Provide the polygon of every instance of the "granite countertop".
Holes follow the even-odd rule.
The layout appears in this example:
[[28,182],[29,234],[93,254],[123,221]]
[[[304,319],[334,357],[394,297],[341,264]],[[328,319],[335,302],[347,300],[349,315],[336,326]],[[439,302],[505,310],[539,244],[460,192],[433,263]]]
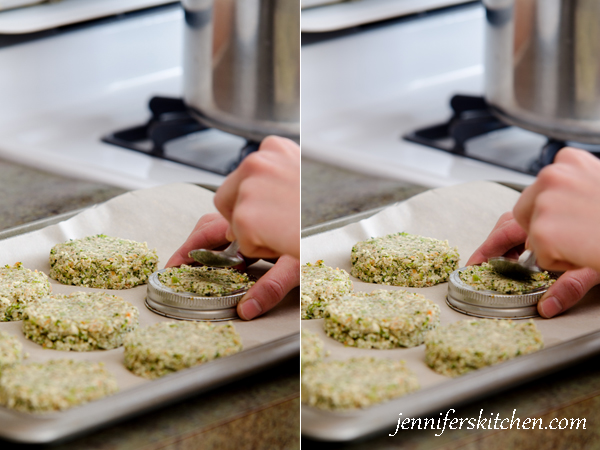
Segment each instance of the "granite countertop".
[[[50,449],[71,450],[91,449],[98,450],[174,449],[183,450],[212,449],[299,448],[299,362],[296,357],[260,373],[175,404],[102,429],[63,443],[41,447]],[[107,200],[126,191],[102,184],[70,179],[0,160],[0,231],[37,220],[90,206]],[[0,448],[31,449],[41,446],[12,444],[0,439]]]
[[[590,359],[579,364],[512,389],[466,405],[457,405],[448,417],[478,419],[481,411],[484,418],[512,418],[513,409],[517,418],[541,418],[545,427],[552,419],[577,418],[586,420],[586,428],[555,430],[548,429],[518,430],[481,429],[467,430],[466,425],[460,430],[446,430],[438,436],[442,430],[399,430],[395,436],[387,436],[396,433],[394,429],[375,437],[351,444],[323,443],[303,438],[301,443],[308,449],[409,449],[413,450],[452,449],[552,449],[557,448],[584,449],[600,447],[600,365],[600,359]],[[424,187],[395,181],[383,180],[329,166],[303,158],[302,163],[302,222],[303,228],[348,215],[401,201],[423,191]],[[434,414],[431,418],[437,422],[440,414]],[[443,418],[447,411],[440,411]]]

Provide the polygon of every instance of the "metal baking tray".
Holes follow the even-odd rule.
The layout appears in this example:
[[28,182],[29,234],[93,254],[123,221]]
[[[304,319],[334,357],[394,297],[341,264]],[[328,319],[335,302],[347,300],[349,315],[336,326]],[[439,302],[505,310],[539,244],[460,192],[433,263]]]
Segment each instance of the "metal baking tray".
[[[37,415],[19,412],[0,407],[0,437],[16,442],[33,444],[50,443],[97,429],[149,411],[155,410],[197,394],[207,391],[264,370],[299,354],[300,342],[300,333],[294,333],[287,336],[244,350],[239,353],[219,359],[121,391],[117,394],[64,411]],[[0,240],[38,230],[70,218],[82,211],[78,210],[5,230],[0,233]]]
[[[460,406],[528,382],[568,367],[600,353],[600,330],[497,365],[484,368],[419,391],[403,397],[364,409],[342,412],[335,412],[322,410],[302,404],[301,419],[302,435],[315,440],[336,442],[349,441],[387,433],[394,433],[400,412],[403,417],[418,418]],[[307,228],[302,231],[303,238],[341,227],[369,217],[384,209],[379,208]]]

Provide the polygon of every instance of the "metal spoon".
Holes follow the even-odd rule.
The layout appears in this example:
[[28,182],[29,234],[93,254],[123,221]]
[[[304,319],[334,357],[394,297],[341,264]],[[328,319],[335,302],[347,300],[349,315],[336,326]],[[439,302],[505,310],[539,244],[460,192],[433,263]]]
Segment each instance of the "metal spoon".
[[488,263],[493,266],[496,271],[501,274],[510,278],[518,279],[529,278],[535,273],[537,273],[541,271],[539,267],[535,264],[536,260],[535,254],[531,250],[526,250],[519,256],[518,260],[511,259],[503,257],[494,257],[489,259]]
[[222,251],[203,249],[198,249],[190,251],[188,255],[196,261],[207,266],[218,267],[232,267],[240,264],[244,262],[242,258],[238,256],[239,245],[237,241],[233,241],[226,249]]

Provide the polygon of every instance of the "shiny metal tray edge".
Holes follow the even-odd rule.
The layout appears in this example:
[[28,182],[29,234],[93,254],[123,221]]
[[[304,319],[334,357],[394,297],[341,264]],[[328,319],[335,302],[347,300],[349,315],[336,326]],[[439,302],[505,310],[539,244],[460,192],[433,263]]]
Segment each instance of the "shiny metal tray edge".
[[[404,417],[421,417],[466,404],[558,371],[600,353],[600,331],[591,333],[497,365],[488,367],[416,392],[412,394],[365,409],[348,412],[334,412],[321,410],[303,404],[301,414],[302,435],[315,440],[335,442],[347,442],[365,438],[386,432],[394,435],[399,413]],[[369,217],[384,209],[379,208],[303,229],[302,238],[326,232]]]

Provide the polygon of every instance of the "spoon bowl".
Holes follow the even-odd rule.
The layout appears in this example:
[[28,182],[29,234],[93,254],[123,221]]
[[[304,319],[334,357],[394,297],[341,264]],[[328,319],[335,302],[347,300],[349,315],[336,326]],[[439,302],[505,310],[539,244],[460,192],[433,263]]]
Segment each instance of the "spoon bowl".
[[233,241],[225,250],[221,251],[205,249],[198,249],[190,251],[188,255],[196,261],[204,265],[214,267],[232,267],[243,263],[245,261],[238,255],[239,245],[237,241]]
[[507,277],[515,279],[524,279],[529,278],[534,274],[540,272],[540,268],[535,264],[536,258],[534,253],[527,249],[519,258],[518,260],[502,257],[497,257],[489,258],[488,263],[499,273]]

